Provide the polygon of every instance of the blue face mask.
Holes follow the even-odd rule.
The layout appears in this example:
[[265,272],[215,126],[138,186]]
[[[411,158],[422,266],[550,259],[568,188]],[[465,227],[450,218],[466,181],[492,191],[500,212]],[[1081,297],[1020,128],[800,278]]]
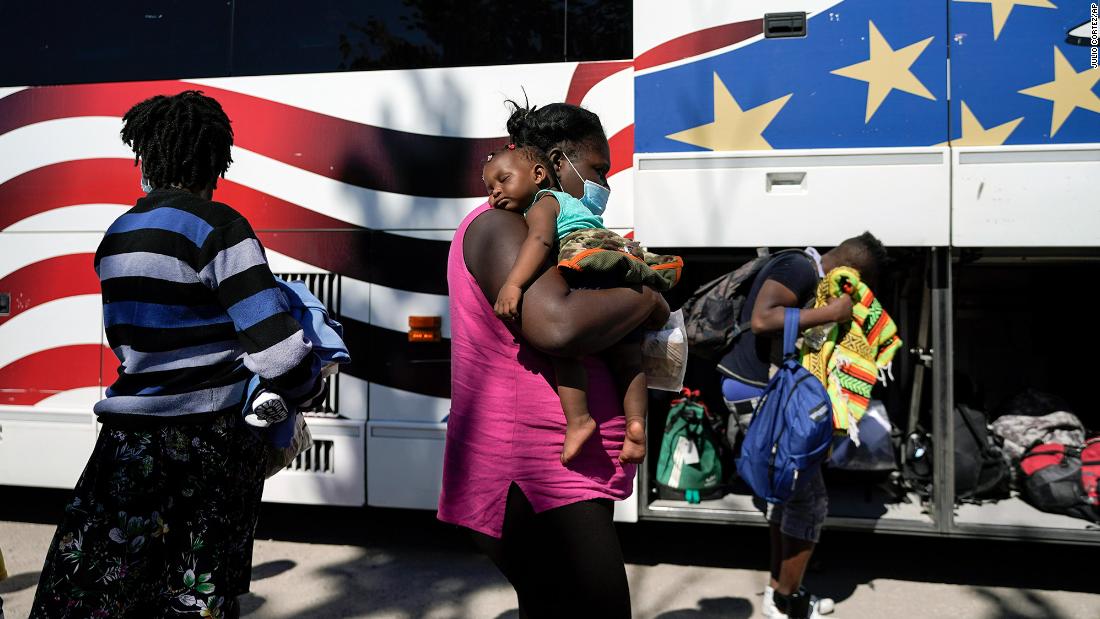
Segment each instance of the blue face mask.
[[606,209],[610,193],[610,189],[600,184],[582,177],[567,156],[563,153],[568,163],[580,179],[583,180],[584,188],[584,193],[580,200],[594,215],[601,216]]
[[141,187],[142,191],[148,194],[154,189],[148,179],[142,174],[141,181]]

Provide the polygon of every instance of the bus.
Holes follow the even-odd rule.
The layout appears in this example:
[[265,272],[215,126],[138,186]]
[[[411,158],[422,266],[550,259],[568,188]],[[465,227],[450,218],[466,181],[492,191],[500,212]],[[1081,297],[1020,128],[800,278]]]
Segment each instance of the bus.
[[[450,390],[446,253],[457,222],[485,200],[479,174],[486,153],[506,142],[507,101],[579,103],[601,115],[612,149],[608,226],[686,260],[684,280],[669,297],[675,306],[697,285],[756,256],[759,247],[828,246],[869,229],[891,248],[898,262],[878,294],[899,325],[906,346],[891,382],[876,391],[898,433],[926,432],[934,462],[933,484],[919,489],[897,471],[871,476],[830,473],[830,527],[916,534],[1100,543],[1092,523],[1038,511],[1015,497],[983,503],[956,500],[953,410],[958,402],[993,411],[1026,387],[1056,394],[1094,430],[1100,430],[1087,374],[1082,285],[1096,280],[1100,241],[1100,104],[1091,19],[1084,3],[1055,7],[959,1],[941,4],[825,0],[667,3],[654,0],[438,3],[410,0],[365,3],[327,0],[312,3],[162,2],[103,7],[4,6],[0,43],[10,61],[0,68],[0,485],[72,488],[100,430],[90,408],[116,376],[117,359],[106,345],[92,255],[108,225],[141,195],[138,169],[118,134],[125,109],[148,96],[198,88],[222,102],[237,133],[233,164],[214,195],[250,219],[276,273],[305,281],[344,325],[354,362],[329,381],[326,401],[308,413],[315,446],[266,483],[265,501],[434,510],[438,496]],[[633,497],[616,505],[618,521],[657,520],[764,524],[744,492],[697,503],[661,499],[653,484],[656,457],[640,468]],[[668,396],[653,394],[649,452],[656,456]],[[699,365],[689,379],[714,401],[716,378]]]

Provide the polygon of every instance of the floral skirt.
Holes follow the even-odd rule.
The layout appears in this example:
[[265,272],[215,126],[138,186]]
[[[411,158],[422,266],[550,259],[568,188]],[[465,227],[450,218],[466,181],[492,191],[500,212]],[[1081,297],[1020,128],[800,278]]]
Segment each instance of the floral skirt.
[[249,590],[254,535],[264,480],[265,454],[263,441],[250,430],[235,411],[197,422],[165,424],[143,429],[127,429],[104,426],[47,555],[31,614],[31,618],[88,617],[135,618],[168,617],[223,617],[235,604],[235,597]]

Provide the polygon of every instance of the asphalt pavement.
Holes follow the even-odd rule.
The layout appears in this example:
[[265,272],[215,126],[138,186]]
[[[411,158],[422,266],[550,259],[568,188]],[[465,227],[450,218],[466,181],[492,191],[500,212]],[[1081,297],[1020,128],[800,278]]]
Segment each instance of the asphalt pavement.
[[[515,594],[489,561],[477,553],[462,530],[436,522],[432,513],[400,510],[266,505],[260,523],[254,555],[252,593],[242,598],[243,615],[252,618],[515,619]],[[807,580],[808,588],[837,600],[836,619],[922,618],[1009,619],[1100,619],[1100,547],[930,538],[826,531]],[[619,530],[627,562],[634,614],[637,619],[758,618],[767,559],[767,541],[764,528],[674,523],[621,524]],[[47,547],[68,492],[0,487],[0,542],[11,578],[0,583],[7,619],[23,619],[27,615]]]

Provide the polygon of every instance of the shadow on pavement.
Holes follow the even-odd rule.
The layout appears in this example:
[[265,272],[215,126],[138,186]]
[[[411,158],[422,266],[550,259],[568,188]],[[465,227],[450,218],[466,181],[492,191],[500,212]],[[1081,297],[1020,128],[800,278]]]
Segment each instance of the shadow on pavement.
[[14,593],[29,588],[33,588],[37,586],[40,576],[40,572],[26,572],[13,575],[7,579],[0,582],[0,594],[5,594]]
[[[430,616],[478,617],[475,608],[479,595],[506,587],[506,582],[489,561],[477,552],[469,536],[464,530],[437,522],[433,513],[403,510],[325,507],[266,504],[262,510],[256,538],[290,542],[332,544],[355,547],[350,558],[314,568],[296,561],[280,560],[257,565],[253,572],[254,578],[274,576],[292,567],[314,571],[311,581],[323,584],[323,590],[309,592],[315,600],[294,616],[323,618],[364,616],[378,614],[418,619]],[[242,598],[242,616],[266,616],[249,597]]]
[[[955,539],[825,530],[806,577],[806,586],[817,595],[831,597],[839,602],[851,597],[857,587],[879,579],[971,586],[978,588],[999,587],[1037,590],[1091,592],[1097,591],[1095,572],[1084,567],[1090,566],[1097,549],[1088,546],[1054,545],[1058,555],[1058,569],[1039,570],[1027,568],[1027,558],[1051,554],[1051,544],[989,540]],[[633,564],[654,565],[662,563],[767,571],[769,551],[767,530],[763,527],[686,523],[645,522],[619,526],[626,561]],[[1024,614],[1019,617],[1046,616],[1037,610],[1035,615]]]
[[[807,586],[818,595],[833,597],[838,603],[851,597],[857,587],[880,579],[971,586],[992,600],[999,599],[989,588],[1090,592],[1096,591],[1095,577],[1091,571],[1071,567],[1084,564],[1096,551],[1088,546],[1057,545],[1059,570],[1020,569],[1023,558],[1050,553],[1050,544],[988,540],[945,539],[859,532],[825,531],[807,578]],[[447,595],[460,599],[483,586],[498,586],[504,582],[489,563],[481,558],[463,530],[436,522],[433,513],[382,509],[341,509],[266,505],[259,536],[289,540],[357,545],[379,551],[453,553],[455,561],[467,557],[477,578],[447,582]],[[765,528],[714,524],[647,522],[618,525],[627,563],[647,565],[667,564],[767,571],[768,567],[768,536]],[[700,601],[698,608],[666,612],[661,618],[722,616],[750,617],[753,603],[741,598],[713,598]],[[996,602],[1003,617],[1058,617],[1045,601],[1032,595]],[[413,577],[429,587],[442,576],[424,564]],[[349,595],[377,596],[349,582]],[[413,618],[428,609],[405,608]],[[399,586],[404,583],[393,582],[378,587]]]
[[260,610],[266,602],[266,599],[253,593],[248,593],[238,598],[240,607],[240,613],[243,618],[249,616]]
[[751,602],[744,598],[722,597],[724,598],[708,598],[699,600],[696,609],[681,609],[665,612],[659,615],[654,619],[695,619],[710,618],[735,619],[749,619],[753,613],[753,606]]
[[275,561],[271,561],[258,565],[253,566],[252,571],[252,580],[256,581],[276,576],[292,569],[298,564],[294,561],[290,560],[279,560]]
[[[500,595],[507,582],[476,549],[465,530],[439,523],[431,512],[372,508],[350,508],[264,504],[256,539],[351,546],[351,558],[318,568],[328,588],[299,617],[357,616],[373,613],[396,613],[414,619],[443,612],[448,616],[475,616],[467,612],[481,595]],[[948,539],[826,530],[806,582],[814,593],[841,601],[850,598],[858,587],[881,579],[968,586],[997,609],[992,617],[1065,619],[1037,591],[1096,592],[1095,570],[1084,569],[1096,552],[1095,547],[987,540]],[[764,527],[674,522],[645,522],[618,525],[626,562],[638,565],[664,564],[766,571],[768,566],[768,535]],[[69,492],[3,488],[6,500],[0,503],[0,520],[45,523],[57,523]],[[753,603],[737,596],[701,598],[696,607],[665,611],[659,619],[720,616],[750,617]],[[281,559],[255,565],[253,578],[258,581],[281,576],[302,567],[301,561]],[[23,571],[0,584],[0,593],[18,592],[36,586],[38,573]],[[269,614],[264,597],[252,594],[241,598],[243,614],[259,617]],[[1051,556],[1058,556],[1050,569],[1029,569],[1034,557]],[[499,614],[496,619],[512,619],[514,611]],[[994,589],[1028,589],[1007,592]]]
[[988,615],[988,619],[1070,619],[1054,608],[1045,600],[1031,591],[1016,591],[1011,595],[1013,599],[982,587],[972,587],[973,591],[993,605],[996,609]]
[[[881,579],[969,586],[995,597],[987,588],[993,587],[1053,591],[1095,592],[1097,588],[1094,571],[1083,569],[1097,550],[1091,547],[1054,545],[1059,557],[1057,569],[1033,569],[1029,566],[1030,558],[1044,556],[1052,552],[1051,544],[989,540],[965,540],[833,532],[824,538],[818,558],[819,562],[809,580],[819,584],[820,595],[829,595],[838,601],[849,598],[858,585]],[[1044,611],[1034,615],[1019,615],[1023,617],[1057,617]],[[1036,604],[1044,604],[1032,595]]]

